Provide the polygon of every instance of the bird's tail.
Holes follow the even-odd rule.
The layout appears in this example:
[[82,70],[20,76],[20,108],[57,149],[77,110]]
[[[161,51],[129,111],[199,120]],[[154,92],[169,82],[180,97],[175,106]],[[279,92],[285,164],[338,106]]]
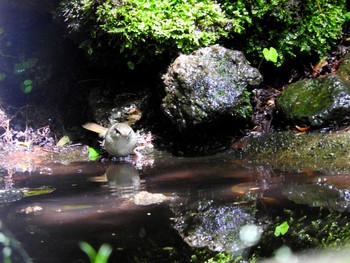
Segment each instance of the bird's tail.
[[107,132],[108,128],[106,128],[98,124],[94,123],[87,123],[83,125],[83,129],[84,128],[88,130],[92,131],[99,134],[102,137],[104,137]]

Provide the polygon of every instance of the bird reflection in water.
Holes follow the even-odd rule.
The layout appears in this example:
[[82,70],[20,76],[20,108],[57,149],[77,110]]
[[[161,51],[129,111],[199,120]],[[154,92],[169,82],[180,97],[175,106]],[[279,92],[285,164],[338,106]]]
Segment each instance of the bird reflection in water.
[[139,173],[135,167],[131,164],[126,162],[121,162],[119,163],[114,163],[109,166],[106,171],[104,175],[95,177],[90,177],[91,181],[95,182],[108,183],[106,184],[115,196],[116,195],[126,198],[134,196],[138,192],[144,189],[144,181],[140,179]]

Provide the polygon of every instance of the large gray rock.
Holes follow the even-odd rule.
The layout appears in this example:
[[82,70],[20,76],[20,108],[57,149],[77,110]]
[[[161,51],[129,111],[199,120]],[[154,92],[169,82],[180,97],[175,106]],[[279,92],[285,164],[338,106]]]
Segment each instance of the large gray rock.
[[196,51],[189,55],[180,55],[169,68],[167,73],[163,76],[166,94],[162,101],[162,108],[166,116],[170,118],[180,131],[190,128],[202,123],[211,122],[224,116],[247,119],[251,117],[252,109],[249,98],[250,92],[246,90],[248,86],[254,86],[259,85],[262,81],[262,76],[256,68],[251,67],[242,52],[231,50],[218,46],[210,46]]
[[277,99],[277,107],[282,110],[287,119],[297,125],[310,125],[316,127],[334,126],[346,124],[350,121],[350,56],[345,58],[342,66],[338,69],[338,74],[331,74],[322,78],[306,79],[296,82],[288,86]]

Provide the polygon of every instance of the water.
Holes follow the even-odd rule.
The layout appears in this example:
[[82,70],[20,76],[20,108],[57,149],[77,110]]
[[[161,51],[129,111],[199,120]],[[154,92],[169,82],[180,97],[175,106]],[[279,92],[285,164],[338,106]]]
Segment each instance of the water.
[[[233,158],[227,154],[220,154],[215,156],[190,158],[165,157],[156,159],[153,164],[138,167],[128,162],[101,163],[97,162],[83,162],[66,165],[51,164],[50,174],[30,172],[17,172],[3,182],[3,189],[8,191],[28,193],[23,196],[17,193],[17,201],[13,198],[3,197],[0,209],[2,223],[35,262],[88,262],[87,256],[79,249],[79,242],[84,241],[97,248],[106,243],[111,245],[113,249],[110,262],[189,262],[191,257],[204,247],[212,251],[222,251],[232,254],[240,254],[248,258],[253,254],[269,257],[282,245],[286,245],[296,251],[329,245],[341,245],[347,241],[349,230],[347,223],[349,195],[345,182],[349,182],[347,174],[329,175],[313,171],[293,172],[282,172],[268,165],[260,166],[253,166]],[[276,227],[284,221],[288,221],[289,229],[285,236],[276,237],[273,233]],[[38,189],[43,188],[55,191],[44,194],[29,195],[27,189]],[[162,194],[160,199],[155,199],[153,194],[139,199],[140,193]],[[18,257],[12,256],[13,262],[24,262]],[[244,231],[249,233],[247,237],[242,237]],[[315,231],[317,223],[320,231]],[[254,226],[252,231],[246,227]]]

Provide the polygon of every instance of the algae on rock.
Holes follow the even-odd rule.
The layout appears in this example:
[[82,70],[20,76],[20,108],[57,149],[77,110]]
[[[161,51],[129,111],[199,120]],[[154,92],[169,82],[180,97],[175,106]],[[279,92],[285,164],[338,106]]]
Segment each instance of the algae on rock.
[[336,126],[341,123],[347,123],[350,119],[350,82],[337,75],[330,75],[323,78],[299,81],[288,86],[282,93],[277,102],[278,108],[282,110],[287,119],[296,124],[299,125],[305,124],[319,127],[332,126]]
[[301,171],[310,169],[311,170],[330,172],[350,172],[350,132],[344,132],[324,133],[311,133],[300,135],[296,135],[290,132],[285,132],[277,133],[267,136],[263,136],[250,139],[243,151],[243,156],[247,157],[252,163],[269,163],[275,167],[284,170],[292,170]]

